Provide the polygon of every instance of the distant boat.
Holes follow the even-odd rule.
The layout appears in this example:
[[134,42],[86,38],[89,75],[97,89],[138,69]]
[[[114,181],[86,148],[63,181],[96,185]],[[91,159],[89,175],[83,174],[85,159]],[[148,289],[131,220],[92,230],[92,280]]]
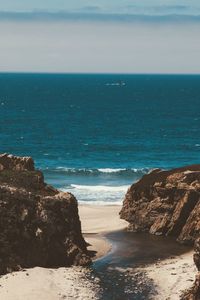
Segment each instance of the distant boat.
[[127,84],[125,82],[120,80],[121,81],[110,83],[106,83],[106,86],[124,86]]

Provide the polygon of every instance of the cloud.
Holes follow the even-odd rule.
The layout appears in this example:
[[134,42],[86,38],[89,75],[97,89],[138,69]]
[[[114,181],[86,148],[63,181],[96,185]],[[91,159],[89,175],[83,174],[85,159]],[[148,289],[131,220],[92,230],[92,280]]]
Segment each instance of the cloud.
[[150,11],[152,11],[156,13],[173,13],[182,14],[183,12],[185,13],[190,12],[191,7],[186,5],[159,5],[157,6],[152,6],[150,7]]
[[191,17],[200,14],[200,8],[198,7],[186,5],[146,5],[146,6],[133,4],[125,6],[121,6],[121,10],[124,14],[126,13],[134,15],[156,16],[168,16],[175,15],[182,16],[183,19],[185,16],[186,15]]
[[187,5],[152,5],[148,6],[138,5],[127,5],[126,8],[129,9],[139,9],[144,11],[144,10],[164,11],[186,11],[190,9],[191,7]]
[[174,13],[175,14],[164,14],[160,15],[148,14],[126,14],[128,13],[120,14],[115,13],[111,14],[107,13],[85,12],[86,13],[80,12],[75,12],[59,11],[55,12],[43,11],[18,12],[0,11],[0,21],[6,20],[13,21],[73,21],[88,21],[92,22],[96,21],[101,22],[129,22],[136,23],[140,22],[145,23],[156,23],[160,22],[164,23],[183,22],[183,23],[188,22],[200,22],[200,14],[196,15],[182,14],[182,15]]
[[[161,9],[162,8],[165,10],[178,10],[182,11],[185,10],[183,11],[190,9],[191,7],[187,5],[163,5],[161,6],[157,6],[159,8]],[[155,9],[156,7],[156,6],[154,6]]]

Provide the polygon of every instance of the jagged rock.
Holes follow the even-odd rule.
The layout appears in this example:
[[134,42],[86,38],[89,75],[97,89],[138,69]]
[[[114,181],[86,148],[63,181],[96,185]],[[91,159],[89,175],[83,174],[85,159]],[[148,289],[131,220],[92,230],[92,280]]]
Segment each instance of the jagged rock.
[[21,268],[39,266],[44,267],[48,267],[78,265],[86,265],[90,263],[90,259],[87,250],[87,245],[81,233],[81,226],[78,214],[78,208],[77,201],[73,195],[69,193],[63,193],[44,183],[44,181],[42,173],[34,170],[34,161],[30,158],[21,158],[4,154],[0,156],[0,164],[1,168],[0,175],[0,275]]
[[129,222],[129,230],[137,232],[149,232],[158,235],[175,236],[180,242],[191,245],[200,234],[200,165],[191,166],[167,171],[156,170],[146,175],[136,183],[131,186],[126,195],[120,215],[121,218]]
[[[129,222],[129,230],[137,232],[148,232],[152,234],[170,236],[176,237],[179,242],[192,245],[196,239],[194,259],[198,269],[200,272],[200,186],[200,164],[166,171],[162,171],[157,169],[146,175],[140,180],[131,186],[126,194],[122,209],[119,216]],[[200,273],[199,271],[194,285],[192,289],[188,291],[183,295],[182,300],[200,300]]]
[[32,158],[30,157],[21,157],[5,154],[1,154],[0,157],[0,171],[5,170],[25,171],[34,171],[34,162]]

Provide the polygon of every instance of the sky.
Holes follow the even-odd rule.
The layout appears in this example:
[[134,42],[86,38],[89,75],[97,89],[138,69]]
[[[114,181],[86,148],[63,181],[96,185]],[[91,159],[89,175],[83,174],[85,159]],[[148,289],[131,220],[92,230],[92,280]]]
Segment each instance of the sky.
[[80,12],[87,12],[110,13],[119,13],[158,14],[168,14],[172,13],[183,14],[198,14],[200,9],[200,5],[199,0],[182,0],[180,4],[180,0],[150,0],[92,0],[40,0],[0,0],[0,10],[5,11],[57,11]]
[[173,0],[106,0],[20,0],[0,0],[0,72],[38,72],[91,73],[200,73],[200,0],[185,0],[181,1]]

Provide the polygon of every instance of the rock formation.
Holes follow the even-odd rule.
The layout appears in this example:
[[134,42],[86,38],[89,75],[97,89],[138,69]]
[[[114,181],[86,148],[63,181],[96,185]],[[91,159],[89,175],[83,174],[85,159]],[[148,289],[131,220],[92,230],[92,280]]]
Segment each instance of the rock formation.
[[194,255],[194,260],[199,272],[197,276],[196,277],[195,283],[194,283],[193,287],[182,296],[182,300],[200,300],[200,238],[196,241],[194,249],[195,252]]
[[51,267],[77,265],[86,265],[90,263],[90,259],[87,250],[87,245],[81,233],[81,226],[78,214],[78,208],[76,199],[72,194],[60,192],[52,187],[44,183],[43,174],[39,171],[35,170],[33,161],[30,157],[24,158],[4,154],[0,156],[0,274],[4,274],[8,272],[22,268],[38,266],[45,267]]
[[181,242],[187,244],[193,244],[195,240],[200,234],[200,165],[191,166],[167,171],[155,170],[148,174],[142,177],[143,178],[131,186],[126,195],[120,215],[121,218],[129,222],[129,230],[137,232],[149,232],[158,235],[175,236]]
[[[126,194],[122,209],[119,216],[129,222],[129,230],[136,232],[148,232],[152,234],[170,236],[176,237],[179,242],[190,245],[193,245],[196,239],[194,260],[199,270],[200,270],[200,240],[198,239],[200,236],[200,165],[195,165],[167,171],[164,171],[157,169],[146,175],[140,180],[131,186]],[[183,300],[200,300],[200,276],[198,273],[193,289],[184,296]]]

